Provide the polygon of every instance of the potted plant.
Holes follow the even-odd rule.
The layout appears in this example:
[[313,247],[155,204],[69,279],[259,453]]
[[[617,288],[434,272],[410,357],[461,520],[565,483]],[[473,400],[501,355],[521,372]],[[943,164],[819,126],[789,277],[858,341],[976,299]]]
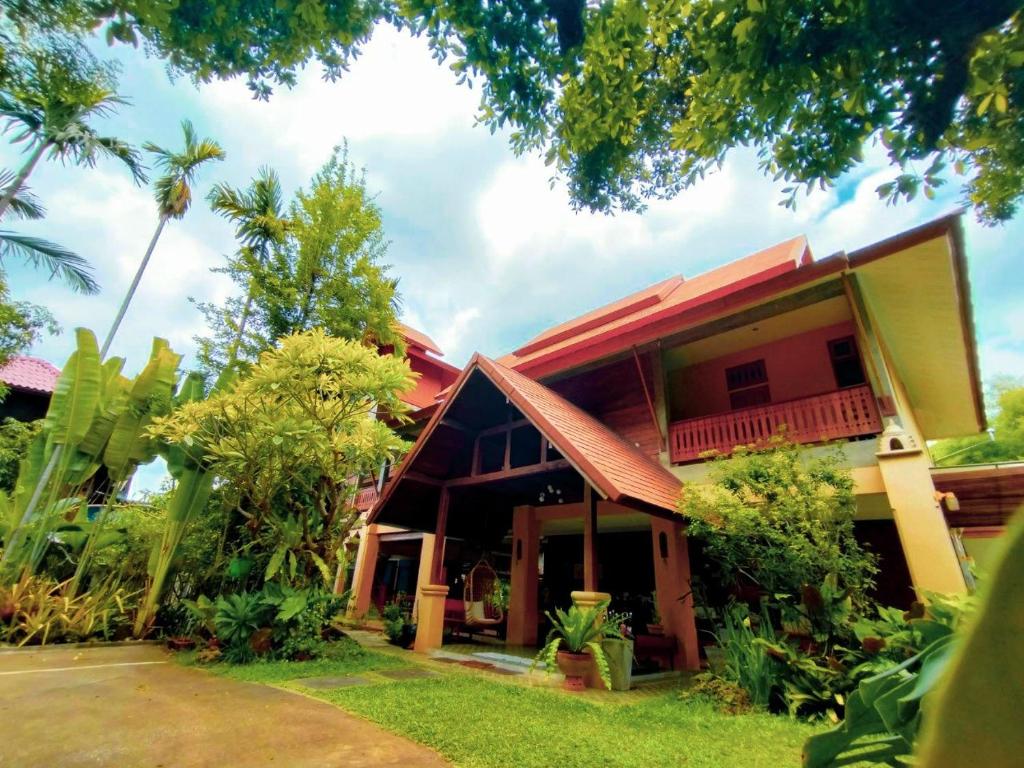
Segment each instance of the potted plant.
[[611,683],[611,689],[617,691],[626,691],[630,690],[634,653],[634,637],[631,626],[632,622],[632,613],[609,613],[607,623],[618,630],[619,637],[607,636],[600,644],[608,661]]
[[399,594],[394,601],[384,606],[381,616],[383,621],[385,635],[388,637],[389,642],[400,647],[407,648],[415,641],[416,627],[413,623],[403,600],[404,595]]
[[543,660],[549,673],[556,665],[565,677],[563,688],[572,691],[581,691],[585,688],[584,679],[595,664],[601,680],[606,688],[611,688],[611,677],[607,658],[600,644],[603,639],[611,637],[621,637],[617,626],[605,620],[608,604],[602,603],[585,610],[574,604],[567,612],[557,608],[554,616],[545,612],[553,627],[548,634],[544,646],[535,658],[534,665]]
[[647,625],[648,634],[656,636],[660,636],[664,635],[664,629],[658,603],[656,591],[651,591],[651,620]]

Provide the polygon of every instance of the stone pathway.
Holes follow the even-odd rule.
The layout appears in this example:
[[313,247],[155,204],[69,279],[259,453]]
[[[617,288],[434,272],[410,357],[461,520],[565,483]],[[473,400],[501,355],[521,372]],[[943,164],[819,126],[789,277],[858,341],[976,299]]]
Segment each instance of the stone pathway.
[[[323,702],[279,688],[235,681],[174,663],[159,646],[142,646],[43,649],[0,652],[0,767],[13,768],[108,766],[119,768],[254,768],[264,766],[295,768],[384,768],[395,767],[440,768],[449,764],[436,753]],[[322,688],[356,684],[351,678],[320,679]]]

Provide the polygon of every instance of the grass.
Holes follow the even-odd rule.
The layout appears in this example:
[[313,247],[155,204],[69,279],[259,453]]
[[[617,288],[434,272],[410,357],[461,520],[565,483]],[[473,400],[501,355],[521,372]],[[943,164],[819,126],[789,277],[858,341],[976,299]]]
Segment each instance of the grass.
[[[217,674],[237,680],[268,684],[279,684],[292,680],[310,677],[353,675],[368,671],[409,666],[403,659],[365,649],[351,639],[346,638],[329,644],[323,658],[309,661],[258,661],[251,664],[238,665],[223,663],[201,665],[206,669]],[[197,665],[194,653],[178,654],[179,661],[187,665]]]
[[[436,749],[458,768],[566,768],[680,766],[691,768],[781,768],[799,765],[803,741],[821,728],[780,716],[761,714],[732,715],[721,713],[713,703],[697,697],[682,699],[673,691],[626,704],[615,703],[614,695],[597,699],[578,697],[552,688],[523,686],[505,679],[454,669],[434,678],[392,681],[325,690],[300,689],[303,693],[328,702],[412,740]],[[332,645],[326,658],[305,662],[262,662],[241,666],[214,663],[206,668],[233,679],[299,688],[288,682],[310,676],[343,676],[411,665],[395,656],[362,648],[349,639]]]
[[681,766],[696,768],[776,768],[799,765],[802,744],[816,729],[806,724],[767,714],[727,715],[719,712],[712,703],[694,699],[681,700],[674,692],[625,706],[606,706],[546,688],[531,688],[469,675],[455,674],[441,678],[401,682],[385,685],[316,691],[313,695],[439,751],[455,765],[465,768],[545,768],[556,765],[562,768]]

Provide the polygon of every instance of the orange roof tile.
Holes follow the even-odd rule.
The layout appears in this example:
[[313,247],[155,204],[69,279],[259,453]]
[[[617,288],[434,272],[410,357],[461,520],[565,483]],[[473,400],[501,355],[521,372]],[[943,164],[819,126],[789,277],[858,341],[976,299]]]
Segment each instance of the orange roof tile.
[[409,344],[423,349],[436,355],[443,355],[443,353],[432,339],[424,333],[418,330],[399,322],[397,325],[399,331]]
[[668,512],[675,511],[681,488],[681,482],[666,469],[652,460],[614,431],[545,386],[482,355],[476,353],[453,385],[451,394],[436,411],[393,478],[385,488],[371,515],[371,523],[386,508],[388,500],[447,411],[458,400],[461,389],[472,373],[478,370],[487,377],[602,496],[616,503],[631,504]]
[[600,341],[621,332],[657,322],[807,265],[813,261],[806,237],[800,236],[709,271],[689,280],[680,276],[671,278],[611,304],[543,332],[512,353],[498,359],[499,363],[517,369],[529,369],[541,362]]

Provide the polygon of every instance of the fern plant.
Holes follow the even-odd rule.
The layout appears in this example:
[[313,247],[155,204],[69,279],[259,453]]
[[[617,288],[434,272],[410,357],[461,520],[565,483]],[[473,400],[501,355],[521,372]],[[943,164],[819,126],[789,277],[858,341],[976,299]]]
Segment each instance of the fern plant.
[[611,689],[611,677],[607,658],[601,646],[601,640],[608,638],[621,638],[621,634],[616,624],[606,620],[608,605],[607,601],[587,609],[574,605],[567,611],[556,608],[554,617],[550,612],[544,612],[553,626],[545,640],[545,644],[535,658],[532,669],[540,662],[544,661],[548,674],[556,665],[557,652],[562,648],[569,653],[580,654],[589,651],[593,658],[602,681],[607,689]]

